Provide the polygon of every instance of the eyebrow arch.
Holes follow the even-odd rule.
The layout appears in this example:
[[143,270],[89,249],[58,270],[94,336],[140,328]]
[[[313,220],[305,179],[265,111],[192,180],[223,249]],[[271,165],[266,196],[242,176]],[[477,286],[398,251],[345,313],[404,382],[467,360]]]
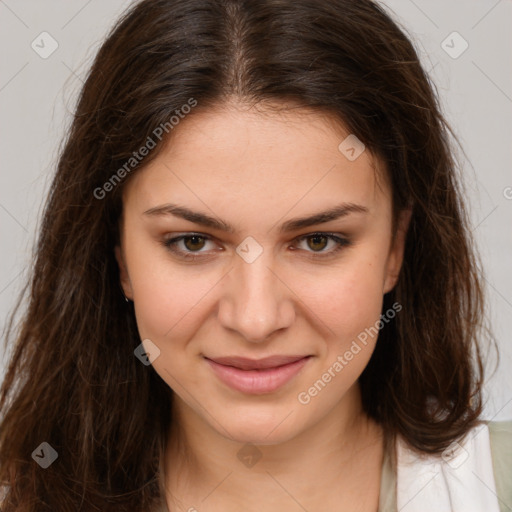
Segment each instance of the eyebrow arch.
[[[279,230],[280,233],[287,233],[318,224],[324,223],[344,217],[352,213],[368,213],[368,208],[362,205],[351,203],[341,203],[341,204],[320,212],[304,217],[292,219],[287,221],[282,224]],[[143,213],[145,215],[152,216],[173,215],[194,223],[214,229],[231,233],[235,233],[235,228],[226,222],[219,220],[204,213],[191,210],[183,206],[169,203],[151,208]]]

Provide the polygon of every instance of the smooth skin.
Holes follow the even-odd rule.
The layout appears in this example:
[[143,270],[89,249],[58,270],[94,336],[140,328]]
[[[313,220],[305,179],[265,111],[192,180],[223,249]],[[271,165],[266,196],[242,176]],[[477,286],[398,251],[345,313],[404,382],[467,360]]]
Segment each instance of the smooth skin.
[[[298,400],[299,394],[311,388],[364,330],[379,322],[384,294],[394,288],[400,270],[410,211],[402,211],[396,238],[392,237],[391,193],[383,166],[366,150],[352,162],[337,147],[350,134],[326,114],[298,109],[281,112],[251,108],[232,100],[213,110],[195,111],[174,128],[168,143],[150,164],[132,176],[124,188],[120,246],[115,248],[125,295],[133,300],[141,340],[148,339],[161,350],[152,366],[174,392],[173,412],[177,421],[171,430],[164,464],[168,510],[237,512],[244,511],[377,511],[383,452],[382,428],[363,413],[358,378],[367,364],[377,341],[376,335],[305,405]],[[204,357],[238,356],[257,359],[273,355],[312,355],[299,373],[275,392],[251,395],[232,389],[217,378]],[[310,216],[343,203],[357,204],[368,211],[351,211],[334,220],[283,232],[279,227],[288,220]],[[232,232],[186,220],[159,208],[170,203],[207,215],[234,227]],[[237,246],[263,251],[252,263],[238,254]],[[240,460],[239,450],[248,443],[247,451],[260,459],[254,465]],[[337,242],[319,233],[334,234],[350,242],[335,253]],[[183,234],[199,236],[174,243],[175,253],[164,243]],[[244,246],[250,236],[258,244]],[[195,257],[194,262],[184,258],[187,253]]]

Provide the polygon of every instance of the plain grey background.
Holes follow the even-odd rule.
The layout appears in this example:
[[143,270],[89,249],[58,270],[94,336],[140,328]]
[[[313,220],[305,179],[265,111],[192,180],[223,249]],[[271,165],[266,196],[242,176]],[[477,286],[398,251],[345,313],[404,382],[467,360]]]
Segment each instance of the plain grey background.
[[[387,0],[382,3],[412,38],[425,68],[436,85],[446,117],[462,143],[465,154],[457,154],[464,166],[467,201],[474,233],[484,266],[490,318],[501,352],[500,367],[486,385],[487,400],[485,415],[488,419],[512,419],[512,413],[512,192],[511,152],[512,142],[512,0]],[[61,141],[69,125],[76,97],[94,55],[110,27],[131,1],[111,0],[66,1],[62,0],[0,0],[0,140],[1,160],[0,183],[0,330],[4,325],[31,263],[33,245],[43,203],[56,162]],[[0,376],[4,374],[7,355],[1,353]]]

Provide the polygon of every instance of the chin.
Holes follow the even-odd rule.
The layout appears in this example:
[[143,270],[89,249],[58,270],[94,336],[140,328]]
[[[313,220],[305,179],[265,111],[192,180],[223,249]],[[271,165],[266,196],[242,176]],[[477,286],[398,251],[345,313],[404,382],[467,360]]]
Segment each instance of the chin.
[[219,423],[224,426],[226,430],[224,430],[216,423],[212,425],[221,435],[237,442],[244,444],[248,443],[256,445],[275,445],[284,443],[292,439],[302,431],[303,422],[298,420],[295,411],[285,408],[266,412],[261,410],[253,411],[238,409],[235,415],[229,417],[219,418]]
[[[280,445],[294,438],[299,432],[283,432],[275,433],[271,431],[271,428],[264,430],[266,431],[257,430],[252,426],[246,426],[248,427],[241,426],[240,428],[234,431],[229,432],[233,435],[229,439],[241,444],[250,444],[264,446]],[[220,434],[226,435],[226,433],[221,431]]]

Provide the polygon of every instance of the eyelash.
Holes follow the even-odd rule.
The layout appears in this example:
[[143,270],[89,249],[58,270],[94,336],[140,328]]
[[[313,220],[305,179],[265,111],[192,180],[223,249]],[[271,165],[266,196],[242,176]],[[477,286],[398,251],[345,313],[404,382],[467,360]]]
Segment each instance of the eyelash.
[[[311,252],[313,260],[314,259],[326,258],[332,256],[351,244],[350,240],[331,233],[319,232],[315,232],[313,233],[301,236],[295,239],[296,242],[300,242],[306,239],[318,236],[325,237],[335,242],[336,246],[333,250],[326,252],[305,251],[307,252]],[[213,241],[209,236],[198,233],[188,233],[177,237],[165,240],[162,243],[167,249],[185,260],[195,260],[203,258],[202,253],[198,252],[186,252],[175,248],[176,244],[182,240],[194,237],[195,236],[208,241]]]

